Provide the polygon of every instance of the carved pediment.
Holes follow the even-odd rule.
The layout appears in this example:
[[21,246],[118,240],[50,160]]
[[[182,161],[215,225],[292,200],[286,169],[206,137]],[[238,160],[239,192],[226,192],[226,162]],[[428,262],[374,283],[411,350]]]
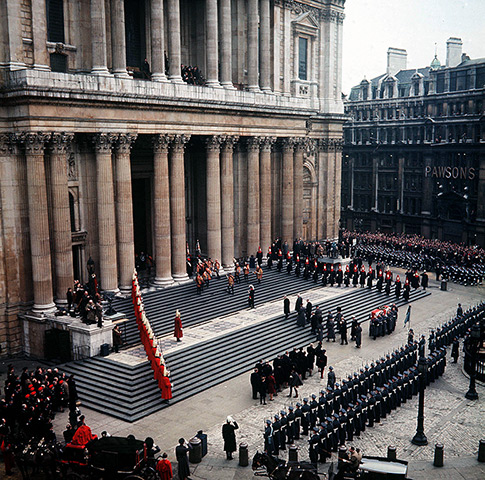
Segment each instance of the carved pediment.
[[312,12],[304,12],[297,16],[292,22],[293,27],[297,33],[301,33],[312,36],[317,36],[319,28],[318,22],[313,18]]

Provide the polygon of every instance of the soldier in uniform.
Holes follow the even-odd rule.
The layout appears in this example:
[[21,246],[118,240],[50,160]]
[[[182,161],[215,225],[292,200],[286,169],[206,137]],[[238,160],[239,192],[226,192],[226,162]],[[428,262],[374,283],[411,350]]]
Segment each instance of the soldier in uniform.
[[331,367],[330,365],[329,370],[327,377],[327,387],[334,389],[336,381],[336,376],[332,366]]
[[302,431],[304,436],[307,436],[308,434],[310,422],[310,406],[308,403],[308,398],[304,398],[303,400],[303,404],[301,408],[302,416],[301,421]]
[[320,442],[319,430],[318,426],[313,428],[313,433],[309,440],[309,453],[310,461],[316,468],[317,466],[318,458],[318,454]]
[[264,434],[264,451],[269,455],[273,455],[275,452],[274,447],[274,443],[273,430],[272,423],[270,420],[266,420],[266,422]]
[[273,445],[274,455],[278,456],[281,442],[281,424],[280,419],[278,414],[274,414],[274,420],[272,425],[273,431]]
[[288,421],[285,410],[281,410],[280,413],[281,417],[280,421],[281,427],[280,441],[279,445],[281,450],[286,450],[287,431],[288,429]]

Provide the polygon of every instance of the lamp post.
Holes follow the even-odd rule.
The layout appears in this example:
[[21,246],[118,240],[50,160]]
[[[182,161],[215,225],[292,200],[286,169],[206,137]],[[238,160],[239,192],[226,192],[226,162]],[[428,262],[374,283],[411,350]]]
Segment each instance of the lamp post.
[[426,436],[424,433],[424,391],[428,366],[426,358],[423,356],[421,356],[418,361],[419,383],[419,402],[418,409],[417,428],[416,433],[412,440],[412,443],[419,446],[423,446],[429,444]]
[[479,344],[480,338],[480,326],[477,322],[472,326],[471,333],[470,350],[471,359],[470,382],[468,391],[465,395],[465,398],[472,400],[478,400],[478,394],[476,390],[475,380],[476,378],[476,362],[477,352]]

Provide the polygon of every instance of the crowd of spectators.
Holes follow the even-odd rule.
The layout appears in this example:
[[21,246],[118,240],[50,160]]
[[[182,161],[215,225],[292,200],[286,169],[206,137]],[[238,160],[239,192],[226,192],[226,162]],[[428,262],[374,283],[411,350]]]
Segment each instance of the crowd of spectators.
[[183,81],[188,84],[195,85],[204,86],[206,82],[198,66],[181,65],[181,73]]
[[102,327],[103,309],[102,302],[102,298],[98,290],[96,275],[94,273],[90,275],[89,280],[86,284],[81,284],[78,279],[74,281],[74,287],[68,289],[66,296],[67,300],[67,311],[60,310],[60,314],[68,314],[72,316],[80,315],[83,322],[87,324],[93,324],[97,323],[98,327]]

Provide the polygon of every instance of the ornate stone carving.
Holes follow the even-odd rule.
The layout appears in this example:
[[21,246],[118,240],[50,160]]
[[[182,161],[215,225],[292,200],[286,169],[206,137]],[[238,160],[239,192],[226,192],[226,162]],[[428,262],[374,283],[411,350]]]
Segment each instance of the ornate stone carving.
[[172,141],[171,145],[173,150],[183,150],[190,139],[190,135],[182,134],[177,134],[172,137]]
[[114,145],[116,151],[120,153],[129,153],[133,145],[137,138],[138,134],[128,133],[123,133],[118,135],[117,139]]
[[210,151],[219,151],[221,147],[221,143],[223,142],[223,137],[219,136],[212,136],[208,138],[207,138],[205,142],[206,144],[206,149]]
[[295,139],[293,138],[283,138],[281,145],[282,145],[282,150],[288,152],[293,152],[295,145]]
[[67,133],[63,132],[59,133],[54,131],[51,135],[50,141],[48,145],[49,150],[53,153],[58,154],[63,154],[67,153],[71,146],[74,135],[73,133]]
[[223,149],[232,150],[233,150],[236,144],[239,140],[239,137],[237,136],[224,136],[223,138],[223,142],[222,147]]
[[71,153],[67,156],[67,172],[68,180],[70,181],[74,181],[78,180],[78,170],[75,155],[73,152],[69,152]]
[[94,146],[96,151],[103,152],[107,153],[111,151],[113,145],[116,141],[119,135],[112,133],[99,133],[92,136],[92,143]]
[[276,137],[262,137],[261,140],[261,151],[270,152],[271,152],[272,148],[272,147],[276,141]]
[[339,152],[343,150],[343,139],[339,138],[332,138],[334,139],[329,139],[329,149],[333,150],[334,151]]
[[328,152],[329,148],[329,139],[318,139],[317,142],[317,147],[319,151],[324,152]]
[[166,134],[157,134],[152,137],[152,143],[153,151],[157,153],[168,152],[168,149],[170,144],[173,139],[173,136]]
[[0,133],[0,155],[3,156],[16,153],[17,147],[17,143],[16,143],[18,139],[16,134],[12,133]]
[[261,138],[259,137],[248,137],[246,143],[248,152],[251,151],[259,151],[260,149]]
[[51,135],[47,133],[37,132],[23,132],[19,137],[19,141],[23,146],[27,155],[41,155],[44,153],[45,145],[50,139]]

